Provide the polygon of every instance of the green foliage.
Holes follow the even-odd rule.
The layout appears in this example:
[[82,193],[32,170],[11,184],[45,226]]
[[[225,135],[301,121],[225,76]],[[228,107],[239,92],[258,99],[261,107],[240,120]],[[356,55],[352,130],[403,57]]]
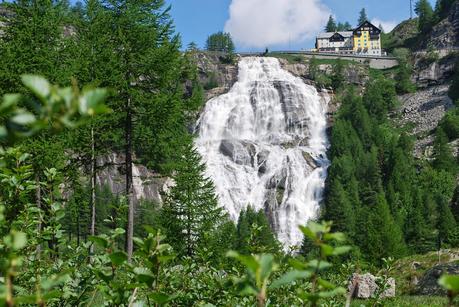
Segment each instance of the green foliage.
[[256,212],[250,205],[246,209],[241,211],[237,223],[237,227],[236,250],[243,254],[279,253],[280,249],[280,244],[273,233],[263,210]]
[[359,13],[359,16],[357,24],[360,25],[364,22],[369,20],[368,16],[367,15],[365,7],[364,9],[363,7]]
[[336,32],[337,30],[337,25],[335,20],[332,15],[330,15],[326,26],[325,29],[326,32]]
[[440,285],[446,289],[448,293],[448,296],[450,305],[452,305],[455,298],[455,297],[459,295],[459,276],[455,275],[442,275],[438,281],[439,285]]
[[162,214],[162,223],[167,235],[169,242],[180,256],[186,255],[190,257],[196,255],[197,251],[204,246],[206,236],[216,230],[222,223],[224,214],[218,205],[214,190],[214,186],[210,179],[204,177],[205,166],[201,161],[200,156],[194,148],[192,143],[190,142],[183,146],[181,158],[174,167],[175,173],[173,177],[175,184],[167,195]]
[[322,277],[324,271],[333,265],[327,261],[329,257],[338,256],[349,252],[350,246],[339,245],[346,239],[342,233],[331,233],[331,223],[324,222],[320,224],[310,221],[306,227],[300,227],[304,235],[312,241],[314,246],[320,249],[320,255],[318,259],[314,259],[303,263],[298,260],[292,260],[291,263],[293,270],[287,272],[274,281],[270,281],[272,273],[279,268],[275,262],[272,254],[250,255],[242,255],[233,251],[228,253],[228,256],[236,259],[246,267],[246,274],[241,278],[234,278],[234,282],[237,287],[238,291],[241,295],[251,295],[256,297],[257,302],[257,306],[265,306],[269,303],[268,292],[285,286],[293,283],[298,280],[307,280],[310,284],[307,290],[302,290],[298,292],[299,297],[303,300],[311,303],[312,306],[318,306],[319,301],[324,300],[329,300],[334,297],[345,293],[345,289],[334,285]]
[[332,87],[336,90],[340,89],[344,83],[345,79],[344,74],[344,70],[345,66],[343,62],[339,59],[338,59],[332,68],[332,74],[330,78]]
[[[24,75],[22,78],[24,84],[34,96],[26,102],[23,101],[23,97],[18,94],[8,94],[4,96],[0,109],[0,142],[4,144],[9,144],[18,138],[23,137],[29,137],[46,128],[50,125],[51,130],[61,130],[66,127],[72,128],[82,123],[83,117],[87,117],[106,112],[107,108],[100,103],[107,97],[107,91],[103,89],[85,89],[80,92],[76,85],[66,88],[62,88],[50,85],[46,79],[38,76],[28,75]],[[33,106],[33,111],[23,108],[18,107],[19,103]]]
[[230,33],[218,32],[211,35],[207,38],[206,45],[206,50],[209,51],[214,51],[223,52],[231,54],[235,52],[235,47],[232,39]]
[[412,67],[406,60],[400,59],[399,60],[399,64],[398,71],[395,76],[396,86],[396,90],[398,94],[402,94],[415,92],[416,88],[415,84],[411,81]]
[[450,86],[448,94],[452,98],[455,103],[456,101],[456,106],[459,106],[458,102],[459,100],[459,64],[456,63],[454,70],[454,72],[451,86]]
[[[393,127],[387,116],[398,104],[396,97],[396,84],[382,75],[376,75],[370,80],[361,98],[351,89],[345,87],[341,98],[342,106],[336,117],[331,133],[331,146],[329,154],[331,161],[326,184],[324,213],[322,218],[336,221],[335,230],[342,231],[348,235],[352,243],[358,247],[364,259],[377,265],[383,265],[377,260],[386,257],[401,257],[408,253],[425,252],[436,249],[438,240],[443,240],[444,245],[451,247],[457,246],[456,222],[451,211],[451,203],[456,185],[454,179],[457,173],[457,162],[451,153],[446,135],[438,128],[432,164],[415,161],[412,156],[412,140]],[[307,247],[311,242],[305,242]],[[366,229],[362,233],[359,229]]]
[[427,0],[418,0],[415,5],[415,11],[419,18],[418,23],[418,27],[420,32],[426,34],[424,33],[428,33],[431,29],[433,25],[434,21],[434,12],[432,7],[429,1]]

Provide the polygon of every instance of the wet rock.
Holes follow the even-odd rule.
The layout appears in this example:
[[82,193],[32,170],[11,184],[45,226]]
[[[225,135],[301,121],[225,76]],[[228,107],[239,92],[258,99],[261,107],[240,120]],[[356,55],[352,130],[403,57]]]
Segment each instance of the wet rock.
[[316,169],[319,166],[314,158],[307,152],[303,152],[303,157],[307,163],[312,169]]
[[[348,290],[352,297],[366,299],[374,297],[376,295],[379,288],[378,284],[376,282],[376,277],[369,273],[364,274],[360,274],[354,273],[351,278],[348,285]],[[380,295],[381,298],[394,297],[395,295],[395,281],[393,278],[389,278],[386,285],[387,289]]]
[[229,158],[237,164],[242,165],[254,166],[254,162],[256,151],[254,144],[247,142],[240,142],[236,140],[222,140],[219,149],[221,153]]
[[416,293],[420,295],[445,295],[446,291],[442,287],[438,285],[438,279],[444,274],[459,274],[459,264],[450,263],[450,264],[437,265],[426,272],[419,282]]

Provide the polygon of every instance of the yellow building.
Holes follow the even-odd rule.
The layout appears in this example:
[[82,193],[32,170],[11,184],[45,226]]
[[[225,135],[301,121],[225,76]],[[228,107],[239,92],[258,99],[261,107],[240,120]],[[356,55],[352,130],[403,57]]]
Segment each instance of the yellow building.
[[355,54],[374,55],[381,56],[381,40],[380,38],[381,34],[381,30],[366,20],[365,22],[358,26],[353,32],[353,49]]

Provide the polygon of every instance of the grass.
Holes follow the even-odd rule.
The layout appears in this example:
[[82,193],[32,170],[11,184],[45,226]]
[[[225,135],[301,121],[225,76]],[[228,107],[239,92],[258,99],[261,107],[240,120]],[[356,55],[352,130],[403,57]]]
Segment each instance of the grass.
[[[386,299],[382,301],[382,305],[388,307],[410,307],[414,306],[419,307],[442,307],[446,306],[448,301],[446,297],[430,296],[400,296],[390,299]],[[365,306],[373,306],[374,302],[373,300],[354,300],[351,304],[352,307]]]
[[[444,253],[440,255],[440,262],[437,252],[431,252],[426,254],[420,255],[414,255],[403,258],[397,261],[394,265],[395,269],[391,272],[396,281],[397,289],[397,293],[400,295],[406,295],[412,293],[414,289],[410,284],[411,280],[415,277],[419,279],[423,276],[426,271],[431,268],[440,263],[442,264],[446,263],[451,262],[451,258],[450,253],[459,255],[459,249],[453,249],[448,253]],[[414,269],[412,264],[415,262],[419,263],[418,264],[417,269]]]

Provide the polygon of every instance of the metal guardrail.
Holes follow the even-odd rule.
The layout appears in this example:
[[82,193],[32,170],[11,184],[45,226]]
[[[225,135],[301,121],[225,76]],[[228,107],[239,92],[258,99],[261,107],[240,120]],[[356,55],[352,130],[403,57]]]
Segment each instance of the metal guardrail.
[[[302,51],[273,51],[268,53],[268,55],[273,54],[271,55],[280,54],[286,54],[297,55],[299,54],[315,56],[324,56],[350,58],[358,58],[373,59],[377,59],[398,60],[394,57],[388,56],[362,55],[342,54],[338,53],[334,53],[326,52],[328,53],[319,52],[315,52],[300,50]],[[256,56],[265,55],[265,53],[261,52],[238,52],[237,54],[241,55],[242,56]]]

